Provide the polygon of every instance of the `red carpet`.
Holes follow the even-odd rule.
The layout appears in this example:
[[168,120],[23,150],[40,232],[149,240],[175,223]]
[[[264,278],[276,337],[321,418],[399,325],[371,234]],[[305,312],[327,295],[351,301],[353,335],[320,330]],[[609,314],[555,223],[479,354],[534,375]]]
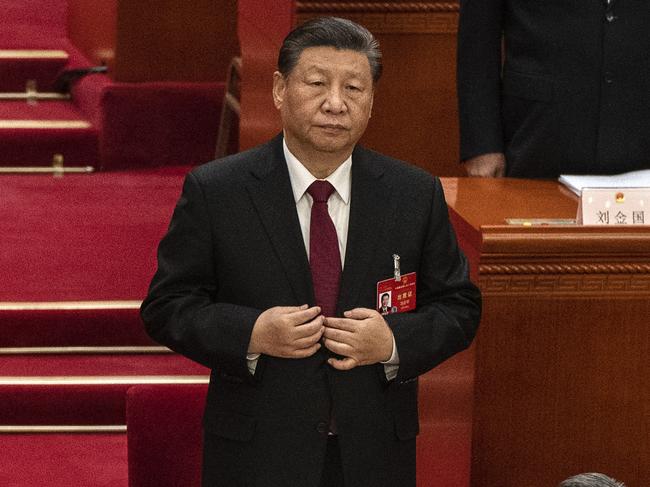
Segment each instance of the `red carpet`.
[[[149,282],[155,270],[157,243],[165,232],[180,190],[184,174],[188,168],[169,168],[163,171],[150,171],[66,176],[62,178],[47,176],[3,176],[0,180],[0,221],[4,222],[3,237],[0,241],[0,273],[3,277],[3,284],[0,288],[0,302],[85,301],[141,300],[145,296]],[[0,305],[0,326],[14,332],[11,336],[2,334],[0,346],[20,346],[143,345],[152,343],[144,333],[137,309],[113,310],[19,310],[3,309]]]
[[0,180],[0,220],[4,224],[0,246],[0,273],[3,277],[3,284],[0,288],[0,301],[137,300],[143,298],[155,268],[156,246],[166,229],[181,188],[185,167],[160,173],[152,171],[95,174],[87,176],[73,175],[57,178],[49,176],[3,176]]
[[181,380],[195,383],[204,381],[210,373],[207,369],[181,356],[174,354],[132,355],[33,355],[0,356],[0,425],[62,425],[116,425],[125,424],[125,409],[126,391],[134,384],[161,383],[173,383]]
[[[122,309],[79,309],[75,310],[57,309],[5,309],[11,305],[5,304],[4,309],[0,309],[0,325],[3,331],[0,335],[0,347],[72,347],[95,346],[148,346],[157,345],[147,336],[139,316],[139,309],[133,306]],[[55,307],[57,303],[50,305],[39,303],[44,306]],[[96,306],[93,302],[89,306]]]
[[6,487],[128,487],[127,454],[127,440],[125,434],[5,434],[0,436],[0,486]]
[[163,354],[119,355],[10,355],[0,356],[0,384],[4,378],[14,376],[58,377],[77,376],[141,376],[164,375],[208,375],[206,368],[186,358],[176,354],[165,353]]
[[[98,132],[73,103],[64,101],[48,102],[41,101],[32,106],[23,101],[9,102],[0,102],[0,143],[3,149],[1,165],[24,166],[52,166],[53,154],[63,154],[66,166],[97,166],[99,162],[98,151]],[[25,126],[26,120],[46,125],[42,128]]]
[[0,73],[2,73],[0,80],[0,92],[25,92],[26,86],[26,80],[35,80],[38,91],[50,91],[58,73],[64,68],[68,61],[67,57],[51,58],[46,57],[42,58],[24,59],[7,58],[5,53],[0,52]]

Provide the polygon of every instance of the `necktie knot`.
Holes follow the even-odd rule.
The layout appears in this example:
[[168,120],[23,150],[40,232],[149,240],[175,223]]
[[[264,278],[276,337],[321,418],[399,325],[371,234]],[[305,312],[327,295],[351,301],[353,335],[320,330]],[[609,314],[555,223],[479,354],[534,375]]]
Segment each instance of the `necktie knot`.
[[321,202],[319,203],[327,202],[329,198],[335,189],[331,183],[325,180],[316,180],[308,187],[307,192],[311,195],[315,202]]

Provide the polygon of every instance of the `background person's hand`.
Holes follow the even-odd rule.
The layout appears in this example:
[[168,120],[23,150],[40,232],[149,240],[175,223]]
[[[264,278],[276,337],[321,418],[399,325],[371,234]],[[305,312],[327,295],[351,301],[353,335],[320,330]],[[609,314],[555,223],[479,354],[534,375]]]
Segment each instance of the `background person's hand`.
[[505,173],[505,157],[503,153],[487,153],[464,161],[463,165],[469,177],[504,177]]

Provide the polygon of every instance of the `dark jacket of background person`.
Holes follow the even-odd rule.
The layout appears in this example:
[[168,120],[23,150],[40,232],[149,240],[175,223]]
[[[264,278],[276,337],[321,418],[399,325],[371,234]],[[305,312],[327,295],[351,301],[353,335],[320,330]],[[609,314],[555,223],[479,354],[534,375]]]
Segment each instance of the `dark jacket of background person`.
[[[650,0],[606,0],[461,0],[458,52],[458,87],[462,161],[486,153],[506,153],[506,176],[520,177],[552,178],[564,173],[613,174],[650,167]],[[502,65],[502,34],[505,53]]]

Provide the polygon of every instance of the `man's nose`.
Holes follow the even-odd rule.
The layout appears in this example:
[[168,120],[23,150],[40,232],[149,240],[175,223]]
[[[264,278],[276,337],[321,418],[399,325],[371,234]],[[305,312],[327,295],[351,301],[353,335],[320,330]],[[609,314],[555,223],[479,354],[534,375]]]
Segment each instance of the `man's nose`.
[[343,97],[342,89],[340,87],[334,86],[328,90],[326,98],[324,103],[323,108],[326,112],[338,114],[347,110],[347,106]]

